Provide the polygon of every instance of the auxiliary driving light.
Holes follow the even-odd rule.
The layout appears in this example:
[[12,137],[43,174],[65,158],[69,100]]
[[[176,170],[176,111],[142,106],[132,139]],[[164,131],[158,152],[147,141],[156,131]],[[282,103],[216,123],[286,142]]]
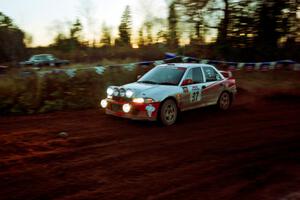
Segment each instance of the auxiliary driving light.
[[115,96],[119,96],[119,90],[116,88],[114,88],[113,95]]
[[111,87],[108,87],[107,90],[107,94],[108,96],[112,96],[114,91]]
[[121,97],[125,97],[126,93],[126,90],[123,88],[122,87],[119,91]]
[[127,98],[131,98],[133,95],[133,91],[129,89],[127,90],[126,91],[126,96]]
[[102,108],[106,108],[108,104],[107,100],[104,99],[100,101],[102,102],[100,103]]
[[129,104],[124,104],[122,108],[125,113],[131,112],[130,111],[131,109],[131,105]]

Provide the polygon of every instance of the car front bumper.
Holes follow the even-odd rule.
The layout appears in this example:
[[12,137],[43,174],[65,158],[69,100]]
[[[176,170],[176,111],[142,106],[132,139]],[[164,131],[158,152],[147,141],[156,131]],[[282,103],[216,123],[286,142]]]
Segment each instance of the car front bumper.
[[[104,99],[107,101],[107,105],[105,109],[105,113],[109,115],[136,120],[141,120],[156,121],[160,103],[159,102],[147,103],[138,103],[128,102],[118,101],[110,99]],[[124,113],[123,106],[125,104],[129,104],[131,107],[130,111],[126,113],[125,111]]]

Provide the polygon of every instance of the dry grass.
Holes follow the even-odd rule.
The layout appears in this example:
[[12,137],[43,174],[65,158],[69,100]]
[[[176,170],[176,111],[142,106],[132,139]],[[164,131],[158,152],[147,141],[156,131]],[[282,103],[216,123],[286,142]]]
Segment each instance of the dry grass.
[[242,88],[249,91],[269,90],[284,91],[291,90],[300,92],[300,72],[296,71],[278,71],[274,70],[276,71],[260,72],[253,72],[237,71],[233,73],[234,77],[236,78],[238,87]]

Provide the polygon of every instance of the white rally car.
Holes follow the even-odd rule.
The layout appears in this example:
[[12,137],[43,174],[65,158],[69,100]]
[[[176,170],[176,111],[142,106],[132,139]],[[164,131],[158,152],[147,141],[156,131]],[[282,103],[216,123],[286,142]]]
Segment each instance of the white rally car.
[[101,107],[105,109],[106,114],[133,119],[149,120],[153,121],[157,120],[166,125],[171,125],[175,123],[179,112],[206,106],[211,105],[217,105],[221,110],[225,110],[229,109],[236,93],[236,83],[230,72],[219,71],[213,66],[205,64],[177,63],[172,64],[165,64],[157,66],[145,74],[136,82],[120,86],[111,86],[107,88],[107,98],[101,101]]

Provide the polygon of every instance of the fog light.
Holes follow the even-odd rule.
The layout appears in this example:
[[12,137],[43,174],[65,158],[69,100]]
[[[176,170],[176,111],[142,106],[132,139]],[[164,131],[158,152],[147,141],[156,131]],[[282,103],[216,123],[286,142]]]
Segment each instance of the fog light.
[[129,104],[124,104],[123,107],[122,107],[124,112],[126,113],[130,112],[131,108],[131,105]]
[[108,104],[107,100],[104,99],[100,101],[102,102],[100,103],[102,108],[106,108]]

